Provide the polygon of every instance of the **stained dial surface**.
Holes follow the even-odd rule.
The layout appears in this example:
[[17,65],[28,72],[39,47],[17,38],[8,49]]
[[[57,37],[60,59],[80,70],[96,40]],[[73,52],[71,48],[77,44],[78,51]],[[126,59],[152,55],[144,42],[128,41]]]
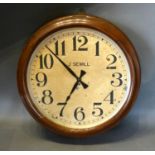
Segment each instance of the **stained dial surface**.
[[40,114],[56,124],[70,128],[81,129],[93,127],[104,123],[112,118],[118,113],[124,104],[129,93],[131,78],[129,66],[126,58],[122,50],[114,41],[104,34],[92,29],[76,27],[77,28],[70,28],[58,31],[46,37],[36,48],[31,56],[27,70],[27,85],[30,97],[33,102],[35,107]]

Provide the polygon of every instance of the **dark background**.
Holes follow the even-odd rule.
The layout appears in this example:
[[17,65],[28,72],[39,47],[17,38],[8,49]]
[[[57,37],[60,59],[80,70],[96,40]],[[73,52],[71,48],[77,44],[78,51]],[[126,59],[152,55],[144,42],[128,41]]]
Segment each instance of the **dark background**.
[[[155,66],[155,8],[155,4],[0,4],[0,150],[155,150]],[[126,33],[135,46],[140,60],[142,73],[142,81],[139,95],[135,105],[125,119],[116,127],[107,133],[88,138],[78,139],[67,138],[53,134],[33,120],[23,105],[19,96],[16,83],[16,73],[18,60],[26,41],[36,29],[46,22],[57,17],[71,14],[79,12],[79,11],[83,10],[90,14],[105,18],[113,23]]]

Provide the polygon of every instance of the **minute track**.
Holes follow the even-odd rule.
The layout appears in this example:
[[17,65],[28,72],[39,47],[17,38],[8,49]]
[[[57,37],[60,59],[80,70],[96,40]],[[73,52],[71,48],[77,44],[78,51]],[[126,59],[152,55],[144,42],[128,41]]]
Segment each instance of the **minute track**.
[[[54,101],[53,104],[49,107],[40,103],[40,108],[43,106],[50,119],[55,119],[56,122],[62,122],[62,124],[65,124],[69,126],[74,126],[78,127],[79,122],[75,120],[69,120],[68,116],[68,109],[69,111],[71,104],[73,108],[72,110],[71,108],[70,115],[73,114],[74,110],[78,105],[78,104],[82,106],[84,105],[84,109],[86,112],[86,120],[81,121],[80,124],[81,129],[85,126],[90,126],[93,124],[98,124],[104,121],[108,116],[113,114],[115,110],[119,107],[120,103],[117,102],[119,99],[122,100],[122,95],[121,98],[118,97],[113,107],[111,107],[111,111],[107,112],[106,113],[106,109],[104,109],[104,117],[96,118],[92,117],[92,110],[94,110],[87,105],[89,105],[94,104],[92,103],[98,101],[96,100],[89,102],[89,100],[86,104],[86,100],[82,97],[86,95],[86,99],[96,94],[95,93],[95,92],[91,94],[90,93],[88,94],[86,89],[90,90],[92,83],[94,87],[95,85],[95,80],[97,80],[98,79],[94,79],[94,81],[90,81],[93,80],[89,78],[91,76],[91,72],[89,70],[91,70],[95,63],[95,66],[102,59],[104,63],[104,58],[106,58],[106,55],[110,54],[110,51],[116,55],[116,53],[118,50],[117,48],[113,46],[114,45],[108,46],[112,43],[107,44],[103,41],[100,48],[104,45],[108,47],[106,48],[111,50],[107,51],[104,51],[100,52],[100,57],[99,55],[98,61],[92,63],[92,60],[91,63],[92,64],[90,68],[85,67],[84,70],[86,69],[86,73],[88,69],[88,74],[87,73],[85,77],[84,75],[84,81],[88,82],[88,80],[90,84],[90,86],[84,89],[79,89],[70,97],[68,105],[65,109],[63,116],[63,117],[58,116],[61,106],[57,106],[58,101],[59,102],[64,102],[66,97],[66,100],[69,95],[67,95],[71,92],[71,88],[76,82],[75,80],[72,84],[72,85],[67,86],[68,92],[64,92],[65,96],[65,97],[62,98],[58,100],[57,101],[55,91],[56,89],[52,84],[50,88],[49,88],[49,84],[54,77],[53,73],[52,73],[56,66],[60,66],[61,65],[60,61],[58,61],[54,63],[55,67],[48,71],[47,75],[49,80],[49,81],[48,85],[47,83],[48,89],[52,89]],[[54,43],[52,42],[46,41],[45,45],[41,47],[40,54],[47,54],[49,51],[46,46],[48,46],[51,50],[53,48],[52,44]],[[80,77],[78,76],[77,76],[83,68],[81,67],[75,68],[77,67],[72,67],[72,70],[74,70],[76,74],[76,78],[73,74],[70,75],[74,76],[76,80]],[[67,53],[65,57],[63,57],[64,62],[66,63],[69,58],[71,54],[76,54],[80,55],[80,53],[70,51],[70,52]],[[72,38],[74,36],[70,33],[67,34],[69,35],[63,35],[62,41],[63,40],[65,39],[64,37]],[[102,96],[101,100],[107,95],[105,91],[100,91],[102,92],[100,96]],[[84,54],[89,57],[90,53],[94,56],[93,50],[88,52]],[[79,100],[80,101],[74,101],[74,100],[77,95],[80,95]],[[109,70],[105,70],[108,74],[112,74],[110,68]],[[86,33],[88,34],[88,39],[90,37],[93,39],[92,35],[90,33]],[[99,72],[94,71],[100,75],[104,75],[103,73],[101,74],[102,71],[98,71]],[[106,68],[106,64],[102,64],[102,69]],[[35,68],[39,65],[37,60],[36,62],[34,62],[36,67]],[[94,35],[94,38],[97,38],[101,40],[101,38]],[[108,104],[109,103],[104,103],[102,108],[106,108],[104,104]],[[55,109],[55,113],[57,111],[58,114],[54,113],[54,111],[52,112],[52,109]],[[53,51],[52,56],[55,57],[54,49]],[[124,60],[119,64],[124,64]],[[66,70],[65,76],[68,76]],[[50,114],[51,116],[53,112],[53,116],[55,117],[50,117]],[[38,72],[37,68],[34,73]],[[61,34],[59,34],[59,39],[60,37],[61,39]],[[80,32],[79,35],[82,35],[82,32]],[[66,40],[66,47],[68,46]],[[81,60],[78,57],[77,58],[77,60]],[[100,68],[99,67],[95,69],[97,70]],[[122,68],[126,68],[126,64],[125,66]],[[123,76],[125,72],[123,70]],[[36,81],[32,81],[33,84]],[[81,94],[77,93],[81,91]],[[56,37],[55,37],[57,41],[58,38]],[[90,109],[89,113],[87,111]],[[55,74],[55,78],[57,78],[56,76]],[[104,82],[102,85],[104,86]],[[97,40],[93,41],[96,42]],[[60,58],[58,59],[61,59],[61,55]],[[46,70],[42,70],[45,71],[46,73]],[[124,57],[120,58],[123,59],[123,58]],[[38,89],[35,90],[38,91]],[[57,119],[54,118],[58,117],[57,118]],[[91,117],[90,118],[90,119],[87,118]],[[51,41],[51,36],[50,39]],[[70,73],[68,70],[67,71]],[[62,88],[61,84],[60,85]]]

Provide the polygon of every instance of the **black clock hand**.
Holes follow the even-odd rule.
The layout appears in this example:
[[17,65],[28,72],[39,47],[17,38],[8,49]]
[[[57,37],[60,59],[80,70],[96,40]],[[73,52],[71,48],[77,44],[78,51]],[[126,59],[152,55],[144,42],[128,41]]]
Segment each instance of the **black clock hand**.
[[[58,56],[46,45],[44,46],[56,57],[67,70],[78,80],[79,79],[77,75],[73,72],[74,71],[70,69]],[[81,83],[84,89],[85,89],[89,86],[87,84],[80,80],[79,82]]]
[[85,71],[81,70],[80,75],[80,76],[75,83],[70,93],[67,97],[65,103],[67,104],[68,101],[75,90],[79,83],[80,80],[81,82],[81,78],[87,73]]

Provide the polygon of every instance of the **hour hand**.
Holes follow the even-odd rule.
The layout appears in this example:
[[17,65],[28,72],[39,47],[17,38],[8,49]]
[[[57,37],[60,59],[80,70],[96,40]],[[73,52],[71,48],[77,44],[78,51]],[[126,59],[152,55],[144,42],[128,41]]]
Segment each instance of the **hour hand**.
[[87,84],[82,81],[81,80],[82,76],[83,76],[87,73],[83,70],[81,70],[80,77],[78,79],[78,84],[80,82],[85,90],[88,86]]

